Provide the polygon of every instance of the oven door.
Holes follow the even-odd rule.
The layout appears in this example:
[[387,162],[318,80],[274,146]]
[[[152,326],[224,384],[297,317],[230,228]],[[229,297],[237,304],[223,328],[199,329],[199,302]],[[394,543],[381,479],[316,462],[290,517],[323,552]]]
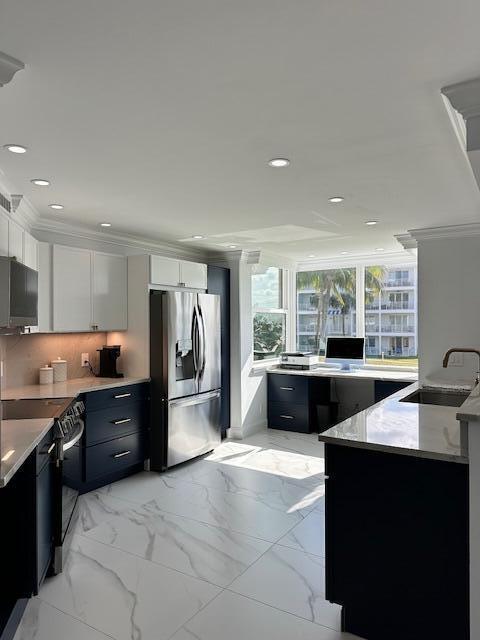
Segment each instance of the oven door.
[[55,523],[55,549],[53,565],[53,571],[55,575],[61,572],[79,519],[79,507],[78,503],[79,493],[75,486],[81,477],[81,451],[79,443],[84,431],[84,422],[78,417],[75,432],[69,435],[68,441],[63,441],[61,445],[61,453],[57,462],[57,475],[56,488],[57,496],[55,502],[56,506]]

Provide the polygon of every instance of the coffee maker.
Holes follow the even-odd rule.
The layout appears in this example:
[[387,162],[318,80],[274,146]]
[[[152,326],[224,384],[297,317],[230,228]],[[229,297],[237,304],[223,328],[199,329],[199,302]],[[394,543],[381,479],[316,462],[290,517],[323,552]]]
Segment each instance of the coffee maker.
[[121,345],[112,345],[110,346],[103,346],[103,348],[96,350],[99,352],[100,356],[99,370],[98,377],[115,378],[119,378],[123,377],[123,373],[118,373],[116,369],[116,361],[120,354]]

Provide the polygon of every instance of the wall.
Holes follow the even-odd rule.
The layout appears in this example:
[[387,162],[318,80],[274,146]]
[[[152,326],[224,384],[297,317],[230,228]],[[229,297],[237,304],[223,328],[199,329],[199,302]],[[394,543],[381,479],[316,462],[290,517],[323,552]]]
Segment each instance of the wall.
[[418,288],[419,310],[419,374],[422,381],[431,376],[444,378],[449,380],[462,379],[473,380],[479,364],[476,356],[465,355],[463,366],[450,366],[446,370],[442,368],[442,360],[445,353],[450,347],[461,346],[480,348],[480,235],[475,235],[468,237],[446,237],[418,239]]
[[2,382],[3,388],[38,383],[38,368],[42,366],[59,356],[67,360],[68,374],[69,378],[85,377],[91,375],[88,368],[81,367],[81,353],[88,352],[95,370],[98,366],[97,350],[107,343],[107,335],[103,333],[70,333],[68,334],[35,334],[16,336],[0,336],[0,351],[1,357],[4,362],[4,374]]

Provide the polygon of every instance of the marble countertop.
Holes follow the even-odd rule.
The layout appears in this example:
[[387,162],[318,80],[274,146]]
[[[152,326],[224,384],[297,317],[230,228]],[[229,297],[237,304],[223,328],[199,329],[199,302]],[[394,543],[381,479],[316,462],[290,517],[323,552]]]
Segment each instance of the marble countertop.
[[419,383],[414,383],[380,402],[325,431],[319,435],[319,440],[326,443],[349,446],[420,457],[468,464],[468,446],[467,425],[457,420],[457,413],[462,413],[462,409],[469,400],[459,409],[455,407],[449,407],[401,402],[401,399],[409,395],[420,387]]
[[41,419],[3,420],[0,423],[0,488],[5,487],[9,481],[46,434],[50,430],[54,423],[53,418],[45,418]]
[[312,377],[328,377],[358,379],[366,379],[386,381],[413,382],[417,381],[419,374],[415,371],[402,371],[396,370],[365,368],[353,369],[350,371],[344,371],[334,367],[321,366],[315,369],[308,370],[283,369],[279,367],[273,367],[266,370],[270,373],[307,376]]
[[462,421],[471,422],[476,422],[480,421],[480,385],[475,386],[470,395],[467,399],[457,411],[457,419]]
[[[0,421],[0,488],[5,486],[53,425],[54,421],[50,417],[41,419],[7,420]],[[83,393],[147,382],[148,378],[125,377],[121,378],[96,378],[92,376],[49,385],[29,385],[2,390],[2,400],[61,398],[69,397],[74,398]]]
[[149,378],[128,377],[120,378],[99,378],[90,376],[83,378],[71,379],[64,382],[55,383],[46,385],[26,385],[2,390],[1,399],[6,400],[75,397],[83,393],[125,386],[149,381]]

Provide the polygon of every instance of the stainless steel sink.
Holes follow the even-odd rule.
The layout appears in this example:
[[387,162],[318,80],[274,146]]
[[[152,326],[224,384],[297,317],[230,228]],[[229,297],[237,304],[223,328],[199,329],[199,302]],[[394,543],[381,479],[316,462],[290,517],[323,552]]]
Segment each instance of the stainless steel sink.
[[442,406],[456,407],[460,407],[471,393],[464,391],[453,391],[429,389],[420,389],[402,399],[401,402],[407,402],[421,404],[426,404]]

